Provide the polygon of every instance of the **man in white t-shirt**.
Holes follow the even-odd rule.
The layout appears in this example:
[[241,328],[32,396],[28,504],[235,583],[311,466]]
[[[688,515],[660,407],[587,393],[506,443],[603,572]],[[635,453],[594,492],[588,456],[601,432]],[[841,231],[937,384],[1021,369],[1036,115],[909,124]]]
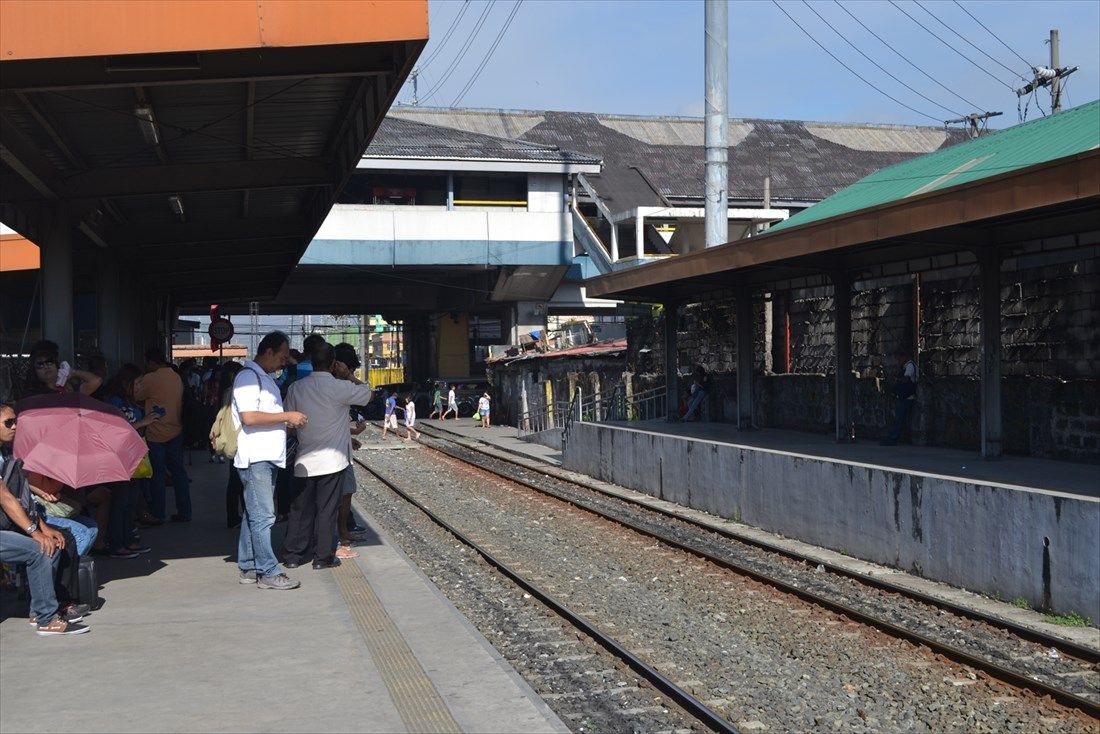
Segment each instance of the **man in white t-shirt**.
[[297,588],[301,583],[288,578],[280,568],[271,543],[271,531],[275,518],[275,486],[278,469],[286,466],[286,426],[300,428],[308,424],[308,417],[300,412],[284,410],[279,389],[271,375],[285,366],[289,353],[289,340],[286,334],[276,331],[268,334],[260,341],[254,361],[246,360],[233,385],[232,400],[232,413],[234,424],[239,430],[234,464],[244,485],[244,506],[238,550],[239,581],[243,584],[257,583],[259,588],[285,590]]
[[333,568],[341,563],[336,557],[338,512],[351,449],[351,436],[349,428],[349,408],[370,402],[371,387],[357,382],[341,364],[340,374],[345,379],[337,379],[334,373],[335,353],[332,345],[322,341],[313,347],[310,355],[313,371],[290,386],[287,397],[287,407],[304,412],[310,416],[309,424],[297,428],[298,447],[294,462],[294,474],[298,492],[291,507],[285,543],[285,564],[292,569],[312,557],[314,569]]
[[896,409],[895,421],[886,439],[880,443],[884,445],[896,445],[908,426],[910,414],[915,401],[918,378],[918,368],[916,363],[909,352],[903,349],[899,349],[896,356],[900,368],[895,385]]

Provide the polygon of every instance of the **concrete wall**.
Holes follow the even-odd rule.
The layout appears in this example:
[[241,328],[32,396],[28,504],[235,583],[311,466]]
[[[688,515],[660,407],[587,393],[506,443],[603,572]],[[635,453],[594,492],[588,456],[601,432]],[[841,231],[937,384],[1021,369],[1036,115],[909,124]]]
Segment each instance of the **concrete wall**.
[[1100,620],[1100,500],[896,471],[885,468],[588,423],[574,423],[562,462],[566,468],[687,506],[861,558],[1004,599],[1024,598],[1036,608],[1078,613]]

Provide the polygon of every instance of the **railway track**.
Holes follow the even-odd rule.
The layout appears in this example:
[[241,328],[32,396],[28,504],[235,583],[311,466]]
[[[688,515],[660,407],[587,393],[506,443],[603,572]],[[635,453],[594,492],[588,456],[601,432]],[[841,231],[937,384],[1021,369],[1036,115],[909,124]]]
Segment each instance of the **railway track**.
[[[966,665],[1008,685],[1048,697],[1062,705],[1079,710],[1094,719],[1100,719],[1100,702],[1096,689],[1100,658],[1093,649],[980,613],[869,576],[833,567],[822,567],[813,560],[816,575],[812,582],[760,568],[760,564],[746,563],[730,545],[747,543],[745,539],[597,488],[533,470],[523,463],[482,451],[456,436],[445,435],[434,428],[421,426],[423,433],[443,443],[424,443],[435,451],[541,494],[562,501],[679,550],[704,559],[724,569],[752,579],[900,639],[920,645],[959,664]],[[936,629],[923,630],[910,619],[890,618],[891,596],[995,629],[1055,653],[1068,669],[1060,682],[1058,673],[1036,672],[1018,660],[997,660],[995,655],[983,654],[973,640],[947,641]],[[881,596],[877,611],[825,588],[812,588],[830,575],[868,586]],[[796,553],[757,543],[755,549],[801,563],[810,561]]]

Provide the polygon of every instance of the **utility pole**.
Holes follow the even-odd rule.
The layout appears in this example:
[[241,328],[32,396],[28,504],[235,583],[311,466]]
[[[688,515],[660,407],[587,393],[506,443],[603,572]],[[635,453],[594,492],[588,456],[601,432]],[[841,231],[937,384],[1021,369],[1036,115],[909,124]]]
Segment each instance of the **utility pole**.
[[420,72],[419,67],[413,69],[410,75],[413,87],[413,93],[411,102],[412,106],[418,106],[419,102],[418,95],[418,79]]
[[1023,97],[1037,89],[1047,87],[1051,88],[1052,104],[1052,113],[1056,113],[1061,111],[1062,80],[1079,69],[1079,67],[1060,67],[1059,29],[1051,29],[1048,43],[1050,44],[1050,67],[1033,67],[1033,79],[1024,86],[1016,91],[1017,97]]
[[971,138],[978,138],[986,126],[986,122],[990,118],[1004,113],[997,111],[995,112],[973,113],[964,117],[945,121],[945,127],[952,124],[957,124],[964,123],[968,125],[968,131]]
[[[1050,57],[1050,68],[1057,70],[1060,62],[1059,43],[1059,29],[1051,29],[1049,33]],[[1061,111],[1061,82],[1059,77],[1055,77],[1051,84],[1052,104],[1052,113],[1057,113]]]
[[728,0],[705,0],[705,151],[706,155],[704,196],[705,222],[705,247],[711,247],[725,243],[728,237]]

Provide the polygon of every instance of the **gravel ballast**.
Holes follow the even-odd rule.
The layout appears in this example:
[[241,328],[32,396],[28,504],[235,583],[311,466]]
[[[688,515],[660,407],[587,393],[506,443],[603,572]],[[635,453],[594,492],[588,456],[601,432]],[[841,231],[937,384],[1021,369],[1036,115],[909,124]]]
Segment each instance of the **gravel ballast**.
[[[643,659],[725,715],[742,730],[943,731],[1095,731],[1094,720],[989,680],[916,647],[744,578],[610,522],[428,450],[404,452],[369,452],[366,462],[447,520],[615,637]],[[541,641],[546,647],[578,639],[559,622],[546,623],[548,612],[498,577],[492,582],[511,591],[505,593],[473,591],[469,554],[435,526],[430,532],[403,501],[361,472],[361,498],[399,543],[426,571],[512,663],[542,659],[531,647],[539,645],[519,618],[538,610],[541,628],[557,627],[559,639]],[[621,731],[604,714],[565,710],[591,690],[616,691],[623,696],[645,691],[629,708],[644,711],[659,695],[626,679],[625,688],[573,677],[571,690],[553,691],[547,669],[516,667],[570,726],[580,730],[571,716],[589,717],[591,725]],[[776,559],[816,584],[857,583],[811,570],[787,559]],[[637,730],[676,729],[685,723],[663,720],[630,725]],[[964,622],[957,634],[969,641],[983,639]],[[588,645],[585,653],[614,660]],[[734,542],[705,532],[719,545]],[[493,574],[476,562],[479,577]],[[1008,642],[987,642],[995,651]],[[864,588],[864,593],[892,596]]]

